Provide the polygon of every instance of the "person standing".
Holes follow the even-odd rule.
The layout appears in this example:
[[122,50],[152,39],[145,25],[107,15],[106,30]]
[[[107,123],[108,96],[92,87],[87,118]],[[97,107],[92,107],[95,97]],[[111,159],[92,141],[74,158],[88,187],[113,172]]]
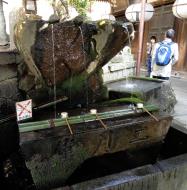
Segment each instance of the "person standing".
[[179,53],[178,48],[178,44],[173,42],[173,39],[175,35],[175,31],[173,29],[169,29],[165,34],[165,38],[163,41],[156,44],[153,52],[152,59],[153,66],[153,70],[151,74],[152,77],[164,80],[169,80],[171,76],[172,67],[178,60]]
[[152,71],[152,56],[153,52],[156,42],[156,37],[155,36],[151,36],[150,41],[150,43],[147,43],[147,66],[146,64],[147,68],[147,77],[150,77],[150,75]]

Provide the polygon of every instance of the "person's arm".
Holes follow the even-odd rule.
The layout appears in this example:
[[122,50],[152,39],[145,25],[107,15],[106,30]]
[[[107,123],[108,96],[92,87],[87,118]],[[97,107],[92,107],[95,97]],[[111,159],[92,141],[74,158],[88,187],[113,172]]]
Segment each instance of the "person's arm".
[[147,49],[146,47],[147,53],[148,56],[150,53],[151,46],[150,43],[147,43]]
[[178,45],[176,42],[174,45],[174,54],[172,60],[172,65],[173,65],[178,61],[179,55]]
[[154,63],[155,65],[156,52],[159,46],[159,43],[156,43],[152,52],[152,57],[151,64],[151,68],[153,68]]

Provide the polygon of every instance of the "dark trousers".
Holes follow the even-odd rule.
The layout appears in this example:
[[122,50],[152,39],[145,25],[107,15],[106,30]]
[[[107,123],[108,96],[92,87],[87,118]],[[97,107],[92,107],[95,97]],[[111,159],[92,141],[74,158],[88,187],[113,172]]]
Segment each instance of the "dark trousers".
[[151,65],[152,57],[149,55],[148,54],[147,61],[147,75],[149,78],[152,71]]
[[157,76],[151,76],[154,78],[165,80],[169,80],[169,77],[165,77]]

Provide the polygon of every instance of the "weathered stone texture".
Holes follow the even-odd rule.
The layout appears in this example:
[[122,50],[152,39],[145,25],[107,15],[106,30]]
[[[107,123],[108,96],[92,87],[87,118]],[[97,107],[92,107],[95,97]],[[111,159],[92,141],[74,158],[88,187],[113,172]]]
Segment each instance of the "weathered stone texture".
[[64,126],[57,128],[49,129],[44,131],[21,133],[21,148],[25,156],[26,162],[28,167],[31,171],[33,179],[37,187],[43,189],[62,185],[75,170],[79,166],[87,159],[95,156],[122,151],[135,149],[139,149],[143,147],[152,145],[160,142],[164,139],[171,124],[171,117],[159,117],[159,123],[145,116],[141,118],[141,116],[130,122],[128,118],[118,118],[115,120],[105,120],[105,123],[108,127],[107,131],[101,127],[99,122],[89,122],[80,124],[72,125],[72,130],[74,131],[74,135],[70,136],[68,128]]
[[18,74],[17,67],[18,61],[19,63],[21,59],[17,52],[9,51],[6,52],[0,52],[0,117],[5,116],[8,114],[15,113],[15,102],[16,102],[22,99],[21,94],[18,88]]
[[126,79],[114,82],[108,83],[107,86],[109,88],[109,92],[112,94],[117,95],[118,98],[129,97],[137,97],[142,100],[145,104],[150,104],[157,105],[160,109],[160,113],[163,114],[167,114],[172,112],[176,103],[176,99],[175,94],[171,86],[170,81],[165,81],[147,78],[138,78],[134,77],[132,78]]
[[[37,18],[29,18],[24,21],[17,24],[15,32],[15,41],[20,53],[23,57],[26,65],[25,70],[20,72],[19,79],[19,86],[36,104],[39,102],[45,102],[54,100],[54,96],[50,94],[56,84],[57,94],[57,98],[65,95],[72,99],[79,97],[80,102],[77,102],[77,104],[84,102],[85,103],[88,98],[91,103],[103,98],[103,93],[98,93],[103,90],[102,77],[100,74],[100,69],[127,44],[129,43],[130,37],[133,31],[133,27],[131,24],[127,24],[125,28],[119,23],[108,20],[95,22],[89,21],[85,21],[83,17],[78,17],[73,20],[60,23],[45,23]],[[97,88],[92,88],[93,83],[97,84]],[[84,96],[86,91],[89,98]],[[67,94],[70,90],[71,94]],[[45,93],[40,93],[45,90]],[[72,83],[73,80],[77,82]],[[93,78],[92,75],[96,75]],[[94,83],[93,80],[97,80]],[[95,95],[95,94],[97,94],[97,99]]]
[[[89,181],[74,185],[69,188],[72,190],[89,190],[96,189],[101,190],[99,189],[106,190],[187,190],[187,153],[176,157],[161,161],[160,161],[153,165],[148,165],[138,168],[120,173]],[[55,190],[64,190],[67,188],[59,188]]]

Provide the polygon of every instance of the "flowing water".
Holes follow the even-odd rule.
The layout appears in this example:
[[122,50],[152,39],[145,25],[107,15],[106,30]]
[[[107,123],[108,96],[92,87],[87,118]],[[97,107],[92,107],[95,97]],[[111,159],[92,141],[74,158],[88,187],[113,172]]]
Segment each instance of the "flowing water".
[[[124,89],[123,88],[129,89],[129,90],[131,94],[132,97],[133,89],[137,87],[137,85],[131,81],[133,80],[129,78],[129,74],[128,74],[126,66],[125,67],[125,79],[126,77],[125,83],[120,85],[120,88]],[[123,25],[123,27],[126,31],[128,35],[129,45],[130,49],[132,47],[130,35],[129,31],[126,25]]]
[[[53,85],[54,85],[53,87],[54,101],[55,102],[56,102],[57,98],[56,93],[56,67],[55,58],[54,43],[55,43],[54,40],[54,28],[52,23],[51,27],[52,35],[51,34],[52,38],[52,55],[53,69]],[[56,103],[55,103],[54,104],[54,117],[55,119],[57,115],[56,110]]]
[[[84,59],[83,57],[83,62],[85,70],[86,72],[86,58],[85,53],[84,38],[82,29],[79,25],[79,29],[81,33],[82,44]],[[85,82],[86,88],[86,107],[88,108],[89,101],[88,94],[88,80],[87,78]]]

